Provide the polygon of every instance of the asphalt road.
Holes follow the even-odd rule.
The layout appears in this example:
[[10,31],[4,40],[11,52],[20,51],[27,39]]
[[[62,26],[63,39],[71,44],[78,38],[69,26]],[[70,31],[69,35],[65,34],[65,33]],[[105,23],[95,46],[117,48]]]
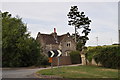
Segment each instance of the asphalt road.
[[[47,68],[36,68],[32,69],[28,68],[3,68],[2,71],[2,78],[40,78],[34,74],[39,70],[51,68],[49,67]],[[74,65],[64,65],[67,66],[78,66],[82,64],[76,64]],[[61,67],[62,67],[62,66],[61,65]],[[54,68],[55,68],[55,67],[54,66]]]
[[9,69],[3,69],[2,72],[2,78],[38,78],[35,76],[35,72],[37,72],[39,70],[44,69],[46,68],[36,68],[32,69],[22,68],[16,68],[12,69],[13,68]]

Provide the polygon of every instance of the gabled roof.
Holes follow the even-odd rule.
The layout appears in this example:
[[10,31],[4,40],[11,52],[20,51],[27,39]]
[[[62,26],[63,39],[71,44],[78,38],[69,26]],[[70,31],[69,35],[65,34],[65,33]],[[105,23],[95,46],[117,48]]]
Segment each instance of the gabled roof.
[[46,34],[42,34],[40,35],[46,44],[56,44],[56,41],[52,35]]
[[[54,37],[53,35],[54,35],[54,33],[51,34],[42,34],[39,32],[37,38],[42,38],[45,44],[46,43],[46,44],[60,44],[61,41],[66,37],[70,36],[70,34],[69,33],[62,35],[59,36],[59,35],[57,35],[57,33],[55,34],[56,36]],[[57,37],[55,38],[55,37]]]

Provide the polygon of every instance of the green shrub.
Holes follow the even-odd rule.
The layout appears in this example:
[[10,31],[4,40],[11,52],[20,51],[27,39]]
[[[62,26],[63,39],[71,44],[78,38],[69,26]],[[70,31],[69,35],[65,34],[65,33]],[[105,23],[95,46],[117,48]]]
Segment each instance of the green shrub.
[[116,68],[120,67],[120,59],[119,61],[120,57],[120,46],[102,46],[100,49],[100,46],[98,50],[98,47],[91,48],[90,50],[90,47],[87,53],[89,55],[87,56],[88,60],[92,60],[90,59],[94,58],[97,64],[98,63],[100,62],[102,65],[102,66],[110,68]]
[[120,49],[119,51],[120,47],[107,47],[105,48],[101,51],[102,52],[94,56],[95,60],[96,60],[101,63],[104,67],[113,68],[118,68],[118,67],[120,63],[120,59],[119,61],[120,57],[119,53],[120,55]]
[[78,51],[73,51],[69,53],[71,54],[70,55],[72,64],[76,64],[81,63],[81,59],[80,52]]
[[87,56],[86,56],[90,63],[92,60],[93,56],[100,53],[103,47],[99,46],[95,47],[88,47],[86,55],[87,53]]
[[48,57],[44,55],[41,55],[40,59],[39,60],[38,64],[35,65],[37,66],[39,66],[46,65],[44,66],[49,65],[51,64],[48,62]]

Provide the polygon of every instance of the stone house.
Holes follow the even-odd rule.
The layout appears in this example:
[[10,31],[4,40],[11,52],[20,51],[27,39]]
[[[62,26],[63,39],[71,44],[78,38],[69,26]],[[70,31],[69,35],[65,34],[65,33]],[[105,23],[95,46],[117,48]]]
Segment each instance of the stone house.
[[76,46],[75,42],[69,33],[61,35],[57,35],[56,29],[54,27],[54,32],[50,34],[43,34],[39,32],[38,33],[36,40],[39,42],[40,42],[42,49],[44,54],[47,55],[48,51],[53,50],[58,50],[58,49],[62,51],[62,56],[69,56],[69,54],[71,51],[75,51],[76,50]]

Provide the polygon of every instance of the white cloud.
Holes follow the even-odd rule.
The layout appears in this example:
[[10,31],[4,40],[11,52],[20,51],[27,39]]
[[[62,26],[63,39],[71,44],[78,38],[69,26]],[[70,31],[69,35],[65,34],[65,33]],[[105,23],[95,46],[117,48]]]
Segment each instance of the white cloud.
[[71,3],[65,2],[67,3],[61,2],[62,3],[52,2],[41,2],[35,3],[33,2],[25,3],[26,2],[18,3],[13,2],[15,3],[10,2],[12,3],[3,3],[3,6],[2,11],[6,11],[10,12],[13,16],[18,15],[23,18],[23,21],[28,24],[28,29],[31,33],[31,34],[34,38],[36,37],[38,32],[47,33],[49,33],[48,34],[52,32],[54,27],[58,28],[57,29],[58,34],[64,34],[68,32],[73,33],[74,31],[74,27],[71,27],[67,25],[67,20],[68,22],[67,16],[67,12],[68,14],[71,5],[77,5],[80,11],[84,11],[86,16],[88,16],[92,21],[91,28],[92,30],[89,36],[90,38],[90,39],[87,43],[87,45],[96,45],[96,38],[94,37],[98,36],[99,38],[99,43],[102,44],[109,44],[111,43],[111,39],[116,42],[117,42],[118,36],[117,38],[118,33],[117,32],[118,27],[117,25],[118,23],[117,19],[118,21],[117,3],[88,3],[90,2],[82,3],[77,3],[69,2]]

